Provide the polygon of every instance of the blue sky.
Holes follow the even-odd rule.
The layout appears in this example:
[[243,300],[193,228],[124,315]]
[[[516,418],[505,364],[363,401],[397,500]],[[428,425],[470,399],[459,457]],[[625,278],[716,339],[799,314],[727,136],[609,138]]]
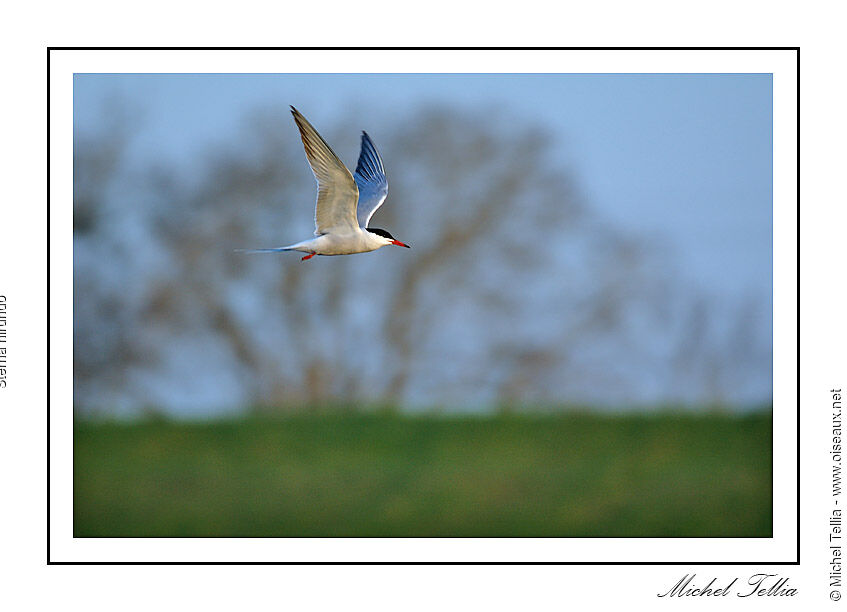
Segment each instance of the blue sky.
[[734,299],[754,297],[770,303],[772,291],[772,79],[770,74],[527,74],[523,75],[365,74],[248,74],[243,75],[101,74],[74,76],[74,124],[76,130],[98,129],[106,99],[126,100],[142,114],[130,159],[139,163],[151,158],[188,171],[209,147],[235,142],[246,113],[279,105],[281,121],[289,121],[287,106],[292,103],[318,125],[335,122],[341,109],[355,108],[365,124],[350,127],[356,133],[391,115],[406,115],[422,105],[437,103],[474,111],[498,111],[498,118],[519,114],[549,130],[556,154],[575,174],[586,201],[610,219],[668,246],[672,263],[691,282],[715,294]]

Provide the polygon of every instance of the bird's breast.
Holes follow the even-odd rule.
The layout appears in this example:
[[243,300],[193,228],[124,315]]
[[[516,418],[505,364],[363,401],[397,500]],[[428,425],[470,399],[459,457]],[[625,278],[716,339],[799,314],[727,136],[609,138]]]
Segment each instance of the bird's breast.
[[323,255],[338,255],[360,253],[372,251],[377,249],[383,245],[366,231],[361,231],[353,233],[337,234],[331,233],[320,236],[317,240],[319,249],[317,252]]

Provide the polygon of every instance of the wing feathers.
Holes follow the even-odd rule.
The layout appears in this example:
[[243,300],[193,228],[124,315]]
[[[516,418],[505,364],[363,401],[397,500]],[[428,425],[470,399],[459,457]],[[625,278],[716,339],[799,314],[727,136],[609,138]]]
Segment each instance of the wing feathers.
[[359,190],[359,197],[357,209],[357,218],[360,227],[367,227],[370,219],[374,213],[383,203],[388,193],[388,184],[381,158],[375,146],[367,133],[362,131],[361,144],[361,149],[354,177]]
[[311,124],[292,106],[291,111],[300,133],[307,159],[318,184],[318,191],[315,216],[316,235],[324,234],[333,229],[352,229],[358,226],[356,218],[356,205],[358,198],[358,188],[349,171]]

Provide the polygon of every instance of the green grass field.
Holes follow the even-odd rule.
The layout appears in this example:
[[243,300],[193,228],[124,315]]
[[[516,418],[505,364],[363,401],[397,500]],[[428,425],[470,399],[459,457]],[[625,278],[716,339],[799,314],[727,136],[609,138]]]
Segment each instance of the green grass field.
[[481,418],[413,417],[390,414],[321,414],[192,424],[157,421],[130,424],[77,422],[74,431],[74,536],[227,536],[250,537],[287,536],[531,536],[771,537],[772,528],[772,420],[769,412],[745,416],[664,414],[627,416],[565,415],[507,415]]

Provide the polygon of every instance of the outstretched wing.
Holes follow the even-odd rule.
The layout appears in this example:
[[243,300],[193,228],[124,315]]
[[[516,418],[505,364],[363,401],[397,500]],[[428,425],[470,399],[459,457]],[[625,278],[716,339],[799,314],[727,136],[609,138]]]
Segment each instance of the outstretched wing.
[[356,217],[356,205],[359,194],[357,186],[349,171],[310,123],[292,106],[291,111],[300,132],[307,158],[317,182],[318,188],[315,215],[316,235],[324,234],[334,229],[339,230],[358,228]]
[[367,227],[370,219],[374,213],[382,204],[386,198],[388,191],[388,184],[381,158],[376,148],[367,133],[363,131],[361,139],[361,150],[354,177],[359,190],[359,197],[357,209],[357,215],[359,226],[363,228]]

